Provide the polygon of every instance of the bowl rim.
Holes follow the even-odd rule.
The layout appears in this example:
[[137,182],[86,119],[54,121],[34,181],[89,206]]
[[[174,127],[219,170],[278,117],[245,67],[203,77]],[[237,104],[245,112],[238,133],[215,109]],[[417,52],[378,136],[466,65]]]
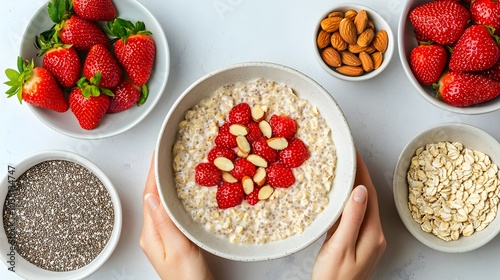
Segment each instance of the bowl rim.
[[[106,245],[96,258],[84,267],[75,270],[64,272],[60,272],[52,271],[40,268],[29,262],[16,253],[15,273],[22,278],[29,279],[82,279],[92,274],[96,271],[107,261],[114,251],[120,239],[122,227],[122,208],[119,195],[110,179],[106,175],[99,167],[88,159],[75,153],[63,150],[45,150],[29,155],[14,165],[16,177],[20,176],[30,168],[41,162],[52,160],[63,160],[72,162],[81,165],[97,176],[109,193],[113,206],[114,214],[113,229],[110,237]],[[0,230],[0,260],[9,268],[7,257],[11,246],[8,242],[2,220]],[[9,184],[9,176],[5,176],[0,182],[0,205],[4,205]]]
[[[253,62],[246,62],[238,63],[223,67],[205,75],[189,86],[176,100],[168,112],[165,118],[158,136],[155,152],[154,160],[155,176],[158,192],[163,205],[176,227],[193,242],[201,248],[214,255],[235,261],[260,261],[276,259],[296,253],[302,250],[320,238],[334,223],[341,216],[341,211],[335,215],[326,229],[322,232],[315,233],[314,237],[291,250],[283,250],[282,252],[271,254],[264,256],[245,256],[235,255],[230,252],[223,252],[211,247],[200,241],[188,231],[184,229],[173,213],[166,201],[165,197],[161,189],[159,163],[160,157],[159,153],[161,144],[165,133],[167,124],[179,104],[190,91],[201,83],[218,74],[229,71],[234,69],[250,67],[264,67],[287,72],[291,74],[297,75],[322,90],[332,101],[336,106],[343,120],[342,125],[346,127],[350,132],[346,136],[349,143],[350,150],[345,152],[353,164],[351,173],[347,175],[349,179],[349,188],[346,195],[342,200],[341,209],[343,208],[349,197],[354,182],[356,170],[356,151],[354,147],[354,143],[350,129],[344,114],[332,96],[318,83],[309,77],[295,69],[280,64],[268,62],[255,61]],[[258,244],[243,244],[240,246],[254,246]],[[274,242],[282,242],[282,240]],[[182,204],[178,207],[183,207]]]
[[[373,78],[383,72],[389,65],[392,59],[395,47],[395,38],[391,27],[385,19],[375,10],[363,4],[351,3],[340,3],[330,8],[327,12],[322,14],[318,21],[316,21],[313,36],[313,48],[316,59],[322,68],[330,75],[345,81],[364,81]],[[385,28],[389,39],[387,51],[383,55],[384,59],[380,67],[377,69],[359,76],[353,77],[347,76],[335,71],[322,60],[320,51],[317,45],[317,38],[320,28],[320,22],[327,17],[329,13],[339,9],[345,10],[352,9],[358,11],[363,9],[366,10],[371,17],[375,16],[379,20],[387,27]]]
[[[430,233],[425,232],[421,229],[419,224],[412,218],[407,205],[408,201],[408,185],[406,181],[406,175],[407,171],[401,174],[403,167],[410,166],[408,161],[414,155],[416,150],[419,146],[415,148],[415,145],[421,141],[422,137],[435,132],[443,134],[443,129],[456,129],[466,131],[478,136],[476,138],[492,143],[500,148],[500,144],[495,138],[485,131],[475,126],[469,124],[453,122],[434,125],[420,132],[410,139],[405,146],[399,156],[394,168],[393,177],[393,197],[397,212],[406,229],[420,242],[430,248],[439,251],[447,253],[465,253],[479,248],[486,244],[497,236],[500,231],[500,226],[492,227],[492,222],[483,231],[475,233],[470,237],[465,237],[461,236],[460,238],[470,238],[481,233],[481,239],[474,239],[475,242],[470,245],[457,243],[462,239],[447,242],[442,240]],[[450,141],[442,139],[437,141]],[[462,246],[451,246],[458,244]]]

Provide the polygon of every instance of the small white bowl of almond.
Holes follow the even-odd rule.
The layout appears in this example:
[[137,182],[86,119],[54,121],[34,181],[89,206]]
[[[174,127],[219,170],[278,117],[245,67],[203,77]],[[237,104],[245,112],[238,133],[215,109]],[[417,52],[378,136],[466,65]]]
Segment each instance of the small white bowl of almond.
[[442,252],[455,253],[467,252],[481,247],[497,236],[500,229],[500,220],[496,216],[500,199],[500,185],[497,165],[500,161],[500,145],[497,140],[484,131],[473,126],[459,123],[448,123],[432,127],[416,135],[404,148],[397,163],[394,173],[393,188],[396,207],[402,221],[411,234],[421,242],[431,248]]

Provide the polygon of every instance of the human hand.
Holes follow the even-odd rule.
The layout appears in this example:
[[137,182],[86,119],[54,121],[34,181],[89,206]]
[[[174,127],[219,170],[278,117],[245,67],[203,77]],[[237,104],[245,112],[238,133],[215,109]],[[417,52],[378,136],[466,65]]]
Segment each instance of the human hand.
[[171,220],[159,199],[155,177],[155,173],[152,159],[143,195],[143,226],[140,238],[140,245],[149,260],[157,272],[161,279],[213,279],[212,275],[209,269],[206,261],[199,248],[187,238],[182,233]]
[[325,242],[319,252],[314,265],[311,279],[369,279],[372,274],[386,247],[386,242],[381,225],[380,220],[376,191],[372,182],[367,168],[361,157],[357,153],[357,169],[355,181],[355,187],[343,211],[340,221],[333,226],[328,232]]

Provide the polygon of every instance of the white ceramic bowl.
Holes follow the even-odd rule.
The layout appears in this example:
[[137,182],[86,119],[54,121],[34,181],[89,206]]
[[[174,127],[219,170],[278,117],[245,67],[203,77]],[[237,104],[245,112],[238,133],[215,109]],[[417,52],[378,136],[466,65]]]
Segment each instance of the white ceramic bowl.
[[[198,80],[186,90],[182,94],[176,101],[167,115],[160,131],[155,158],[155,167],[159,192],[166,209],[173,221],[182,232],[197,245],[209,252],[228,259],[243,261],[253,261],[274,259],[294,253],[304,248],[322,236],[338,218],[354,184],[356,158],[353,141],[348,124],[341,110],[330,94],[312,79],[297,71],[284,66],[269,63],[255,62],[239,64],[223,68],[207,75]],[[183,120],[186,112],[204,98],[208,97],[217,89],[225,85],[254,80],[260,77],[285,84],[293,88],[298,96],[307,100],[317,107],[332,130],[332,136],[338,155],[336,174],[333,187],[329,194],[330,201],[327,207],[301,235],[296,235],[283,240],[264,244],[244,245],[231,243],[228,239],[220,237],[206,231],[203,226],[193,221],[190,215],[184,208],[178,196],[176,191],[172,166],[172,150],[175,140],[179,122]]]
[[409,58],[411,50],[417,46],[418,44],[414,34],[413,27],[409,19],[409,13],[416,7],[432,1],[430,0],[410,0],[406,2],[400,17],[398,29],[398,49],[400,58],[404,71],[417,92],[427,101],[437,107],[451,112],[470,115],[488,113],[500,109],[500,98],[497,98],[488,102],[468,107],[456,107],[448,104],[436,97],[436,91],[430,86],[420,84],[414,76],[409,63]]
[[[147,84],[149,91],[149,97],[145,104],[139,107],[134,106],[128,110],[118,113],[105,115],[98,127],[92,131],[85,130],[80,127],[76,118],[70,110],[64,113],[59,113],[30,105],[26,103],[37,117],[49,127],[61,133],[72,137],[84,139],[98,139],[113,136],[128,130],[136,125],[150,113],[159,100],[166,86],[169,74],[170,64],[170,57],[168,43],[164,32],[160,24],[153,15],[141,4],[134,0],[121,0],[119,1],[114,1],[118,17],[136,22],[140,20],[144,22],[147,29],[152,31],[156,46],[156,55],[151,77]],[[51,28],[53,24],[48,15],[47,10],[47,2],[38,9],[29,22],[22,38],[20,54],[24,59],[35,59],[35,64],[41,67],[41,58],[35,56],[40,52],[34,46],[35,37],[42,32]]]
[[[13,177],[17,178],[29,169],[39,163],[50,160],[64,160],[76,163],[86,168],[96,175],[103,184],[109,193],[114,209],[114,223],[112,232],[107,244],[99,255],[89,264],[79,269],[66,272],[56,272],[47,270],[40,268],[29,262],[16,253],[14,262],[15,266],[15,273],[26,279],[53,280],[83,279],[89,276],[105,263],[115,249],[120,237],[122,225],[122,213],[120,200],[118,194],[114,188],[112,183],[100,168],[87,159],[79,155],[65,151],[55,150],[50,150],[37,153],[30,156],[13,166],[15,172]],[[11,251],[4,228],[2,219],[0,230],[0,260],[6,265],[5,269],[12,267],[12,263],[7,262],[12,260],[7,254]],[[4,205],[10,184],[7,175],[0,183],[0,205]]]
[[[352,3],[345,3],[336,5],[320,16],[315,27],[313,35],[313,42],[314,52],[318,62],[327,73],[337,78],[348,81],[361,81],[370,79],[381,73],[389,64],[392,58],[395,46],[395,41],[392,30],[390,26],[381,15],[374,10],[366,6]],[[317,46],[317,37],[321,28],[320,24],[321,20],[327,18],[328,14],[334,11],[345,12],[349,10],[354,10],[358,12],[361,10],[366,10],[369,18],[374,24],[376,31],[382,30],[386,30],[389,38],[387,50],[383,55],[383,62],[379,68],[370,72],[364,74],[360,76],[353,77],[341,74],[325,63],[321,57],[320,49]]]
[[458,253],[470,251],[478,248],[484,245],[494,238],[500,230],[500,220],[497,216],[484,230],[474,233],[468,237],[461,236],[457,241],[444,241],[433,234],[424,232],[416,221],[413,220],[408,205],[409,188],[406,178],[412,157],[414,156],[417,149],[431,143],[435,143],[440,141],[459,142],[467,148],[480,151],[488,155],[494,164],[500,164],[500,145],[497,140],[481,129],[469,125],[457,123],[448,123],[432,127],[418,134],[406,145],[399,158],[394,171],[393,187],[393,191],[396,208],[403,223],[413,236],[421,242],[431,248],[439,251],[451,253]]

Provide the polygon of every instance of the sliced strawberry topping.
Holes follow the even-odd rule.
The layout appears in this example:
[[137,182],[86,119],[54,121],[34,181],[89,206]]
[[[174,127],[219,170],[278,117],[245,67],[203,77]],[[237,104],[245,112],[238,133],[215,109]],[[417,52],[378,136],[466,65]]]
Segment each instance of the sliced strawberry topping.
[[241,181],[245,175],[246,176],[252,177],[255,175],[256,169],[255,165],[251,163],[251,162],[244,158],[239,158],[241,159],[237,159],[234,163],[234,168],[231,172],[231,173],[237,180]]
[[205,186],[214,186],[218,185],[221,180],[221,173],[219,169],[214,165],[211,163],[199,163],[195,168],[195,182],[200,185]]
[[253,205],[257,204],[260,200],[259,201],[258,195],[260,188],[261,187],[255,187],[253,191],[245,197],[245,199],[249,204]]
[[215,142],[217,146],[225,147],[229,148],[233,148],[237,146],[236,138],[237,137],[231,134],[229,129],[230,125],[226,123],[219,128],[219,132],[215,139]]
[[301,166],[310,156],[309,151],[307,147],[302,140],[298,139],[299,138],[295,138],[288,142],[288,147],[284,149],[279,152],[279,159],[280,163],[281,163],[287,167],[293,168]]
[[233,107],[230,111],[228,116],[228,120],[230,124],[236,124],[236,123],[245,125],[249,123],[251,119],[251,110],[250,106],[246,103],[240,103]]
[[294,184],[295,182],[295,178],[291,169],[280,164],[273,164],[267,168],[267,181],[270,186],[277,188],[287,188]]
[[244,193],[242,185],[238,182],[239,183],[226,183],[221,185],[217,188],[216,197],[217,202],[220,209],[225,209],[239,205],[243,201],[244,197]]
[[269,123],[272,129],[273,135],[274,137],[293,138],[297,130],[297,126],[295,120],[292,119],[286,116],[272,115],[269,121]]
[[219,157],[224,157],[232,161],[233,161],[237,158],[236,157],[235,151],[229,148],[216,146],[210,150],[207,157],[208,157],[208,161],[213,163],[214,160]]
[[259,127],[259,124],[256,122],[251,121],[251,122],[247,125],[248,133],[246,136],[247,139],[250,144],[259,139],[263,136],[263,135]]
[[273,149],[268,145],[266,137],[262,137],[258,140],[253,142],[252,144],[252,148],[255,154],[259,155],[265,159],[268,163],[273,163],[277,161],[278,159],[278,151]]

